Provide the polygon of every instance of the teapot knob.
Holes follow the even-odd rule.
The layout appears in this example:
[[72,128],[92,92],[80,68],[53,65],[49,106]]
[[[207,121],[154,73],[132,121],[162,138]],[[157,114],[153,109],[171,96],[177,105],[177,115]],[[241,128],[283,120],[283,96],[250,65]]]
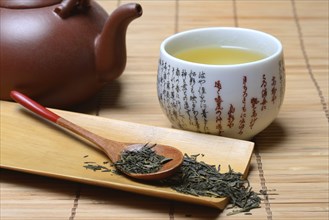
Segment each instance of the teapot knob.
[[61,4],[57,7],[55,8],[54,12],[59,15],[62,19],[69,17],[74,9],[77,7],[84,10],[88,9],[90,6],[90,0],[63,0]]

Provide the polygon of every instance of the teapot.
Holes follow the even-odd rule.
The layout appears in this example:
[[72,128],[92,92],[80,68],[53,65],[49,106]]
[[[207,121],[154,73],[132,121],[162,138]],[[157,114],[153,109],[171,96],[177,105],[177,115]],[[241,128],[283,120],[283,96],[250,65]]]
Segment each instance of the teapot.
[[130,22],[142,15],[142,8],[139,4],[131,3],[120,6],[109,16],[101,6],[92,0],[0,0],[0,96],[1,100],[10,100],[10,90],[17,90],[30,96],[47,107],[66,108],[83,101],[95,95],[104,85],[120,76],[123,72],[126,64],[126,31]]

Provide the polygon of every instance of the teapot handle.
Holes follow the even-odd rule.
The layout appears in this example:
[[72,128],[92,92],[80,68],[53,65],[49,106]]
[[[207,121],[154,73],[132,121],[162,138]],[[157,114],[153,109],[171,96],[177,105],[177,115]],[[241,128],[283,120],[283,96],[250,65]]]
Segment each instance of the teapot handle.
[[72,15],[73,10],[78,7],[84,10],[89,8],[90,6],[90,0],[63,0],[61,4],[55,8],[54,12],[59,15],[62,19],[69,17],[71,15]]

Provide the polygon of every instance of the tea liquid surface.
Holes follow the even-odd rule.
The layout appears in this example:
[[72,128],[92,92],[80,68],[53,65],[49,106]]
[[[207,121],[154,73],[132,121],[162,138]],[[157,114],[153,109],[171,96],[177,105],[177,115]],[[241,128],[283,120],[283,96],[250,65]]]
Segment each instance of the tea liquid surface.
[[196,63],[216,65],[227,65],[247,63],[257,61],[265,58],[265,55],[256,51],[253,51],[249,49],[236,47],[224,47],[210,46],[208,47],[193,48],[177,52],[177,53],[173,54],[175,57],[183,60]]

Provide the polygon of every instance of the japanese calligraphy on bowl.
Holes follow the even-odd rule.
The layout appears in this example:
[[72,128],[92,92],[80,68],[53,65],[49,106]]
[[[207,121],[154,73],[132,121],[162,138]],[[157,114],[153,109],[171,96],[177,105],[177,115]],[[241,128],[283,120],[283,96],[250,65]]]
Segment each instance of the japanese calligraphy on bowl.
[[[161,44],[158,69],[157,88],[158,98],[162,109],[174,127],[181,129],[241,139],[249,140],[268,126],[277,116],[283,101],[285,89],[285,74],[282,45],[275,37],[259,31],[247,29],[223,27],[224,28],[209,28],[197,29],[179,33],[168,38]],[[205,64],[186,61],[176,58],[173,54],[178,51],[194,47],[199,47],[211,45],[241,47],[257,51],[265,54],[264,58],[256,61],[238,64],[219,65]]]

